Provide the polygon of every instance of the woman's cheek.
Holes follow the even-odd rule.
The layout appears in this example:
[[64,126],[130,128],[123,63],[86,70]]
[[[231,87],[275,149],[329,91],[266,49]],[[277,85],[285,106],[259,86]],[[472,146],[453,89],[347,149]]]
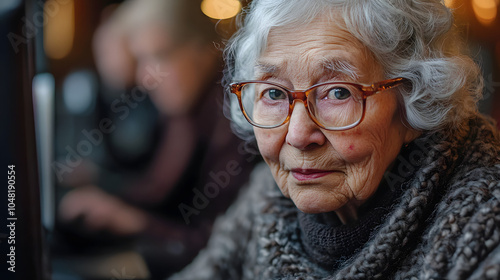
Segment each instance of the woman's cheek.
[[261,154],[267,162],[269,160],[275,161],[279,161],[279,153],[283,144],[282,138],[279,132],[280,131],[272,131],[274,130],[254,128],[254,131],[256,138],[259,150]]
[[365,142],[359,141],[352,139],[350,140],[346,139],[343,142],[334,144],[334,148],[339,154],[346,163],[351,163],[364,162],[371,154],[371,145],[369,145]]

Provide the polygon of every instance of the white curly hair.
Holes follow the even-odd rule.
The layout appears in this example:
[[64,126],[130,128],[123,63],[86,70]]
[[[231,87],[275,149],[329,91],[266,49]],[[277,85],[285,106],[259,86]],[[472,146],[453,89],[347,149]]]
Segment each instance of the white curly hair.
[[[400,90],[400,101],[405,120],[414,129],[428,131],[445,129],[451,126],[460,126],[464,120],[477,113],[476,103],[482,96],[483,81],[479,67],[465,52],[464,44],[455,27],[452,11],[440,0],[254,0],[243,14],[245,18],[241,28],[228,43],[225,51],[226,65],[224,83],[253,79],[255,62],[265,49],[270,30],[282,26],[304,25],[319,16],[342,17],[349,32],[360,41],[371,51],[382,67],[386,78],[405,77],[411,81],[411,86]],[[236,98],[228,93],[230,99],[227,103],[226,114],[230,113],[235,133],[248,142],[254,142],[253,130],[241,114]]]

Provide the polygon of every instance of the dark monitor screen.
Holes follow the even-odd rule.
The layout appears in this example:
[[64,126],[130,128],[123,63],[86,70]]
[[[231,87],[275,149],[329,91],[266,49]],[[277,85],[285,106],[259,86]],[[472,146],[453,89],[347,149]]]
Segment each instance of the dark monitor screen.
[[35,52],[34,43],[36,31],[28,29],[24,21],[35,16],[35,1],[3,1],[0,5],[0,58],[0,80],[2,101],[0,103],[0,126],[1,130],[0,145],[0,169],[3,169],[3,181],[0,185],[0,279],[50,279],[41,223],[40,198],[36,144],[31,84],[35,71]]

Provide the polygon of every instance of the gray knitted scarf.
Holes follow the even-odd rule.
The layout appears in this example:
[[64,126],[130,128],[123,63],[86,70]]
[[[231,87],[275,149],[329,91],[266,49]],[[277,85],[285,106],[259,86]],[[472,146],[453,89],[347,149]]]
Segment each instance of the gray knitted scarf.
[[381,225],[384,219],[398,200],[402,192],[400,188],[394,189],[390,189],[384,180],[375,193],[358,211],[359,220],[343,225],[334,212],[323,214],[306,214],[299,211],[298,215],[299,223],[301,230],[301,241],[304,248],[311,260],[316,262],[323,267],[327,269],[334,269],[353,256],[369,239],[371,235],[377,227]]
[[[426,133],[414,141],[400,154],[391,170],[386,173],[385,181],[389,190],[376,193],[389,201],[375,201],[360,217],[360,221],[371,220],[366,224],[355,224],[347,226],[326,224],[317,216],[301,215],[291,200],[284,197],[275,184],[267,166],[258,166],[252,176],[249,188],[241,195],[228,213],[217,221],[208,247],[193,263],[173,279],[181,280],[205,279],[209,280],[222,279],[302,279],[306,280],[327,279],[500,279],[500,138],[493,124],[480,115],[458,128],[438,133]],[[337,250],[344,241],[349,242],[348,248]],[[384,208],[373,217],[369,209],[376,212],[378,208]]]
[[[318,279],[315,275],[322,275],[329,279],[409,279],[413,277],[417,279],[464,279],[470,276],[484,258],[498,246],[500,239],[500,226],[499,145],[490,123],[480,118],[471,120],[470,126],[443,134],[426,134],[413,141],[404,156],[400,154],[399,162],[385,177],[391,187],[403,190],[399,203],[377,228],[375,233],[363,246],[351,245],[351,251],[342,256],[331,251],[332,247],[311,253],[311,243],[306,240],[306,246],[285,252],[283,246],[267,246],[267,250],[274,253],[267,263],[274,263],[282,272],[287,271],[290,279]],[[301,236],[291,227],[278,230],[271,228],[267,231],[271,240],[286,238],[300,240],[305,237],[303,231]],[[295,250],[308,252],[309,258],[318,258],[313,261],[322,267],[304,267],[299,259],[290,258]],[[280,204],[275,204],[276,209],[269,208],[271,212],[282,211],[290,206],[288,202],[282,200]],[[284,211],[284,223],[296,224],[297,216],[291,215]],[[324,238],[330,240],[322,244],[331,244],[331,235],[336,229],[327,230],[323,229]],[[272,265],[265,274],[272,275],[281,274]],[[500,279],[498,265],[488,275],[495,275],[494,279]],[[352,238],[359,237],[359,233],[354,229]],[[284,259],[276,258],[282,255],[291,255]],[[302,274],[310,275],[304,278],[296,276]],[[377,225],[370,225],[369,233]],[[494,167],[485,169],[477,167]]]

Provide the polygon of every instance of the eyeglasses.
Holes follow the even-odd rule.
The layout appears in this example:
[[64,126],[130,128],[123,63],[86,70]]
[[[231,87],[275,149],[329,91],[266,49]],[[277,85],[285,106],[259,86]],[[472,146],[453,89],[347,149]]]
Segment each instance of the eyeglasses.
[[291,116],[296,100],[302,101],[310,117],[316,125],[327,130],[337,131],[350,129],[358,125],[364,118],[366,107],[366,98],[381,91],[398,86],[409,80],[403,78],[394,78],[369,85],[346,82],[331,82],[316,84],[305,90],[291,90],[276,83],[265,81],[248,81],[230,84],[230,91],[238,97],[240,108],[248,122],[254,126],[261,128],[276,128],[288,122]]

